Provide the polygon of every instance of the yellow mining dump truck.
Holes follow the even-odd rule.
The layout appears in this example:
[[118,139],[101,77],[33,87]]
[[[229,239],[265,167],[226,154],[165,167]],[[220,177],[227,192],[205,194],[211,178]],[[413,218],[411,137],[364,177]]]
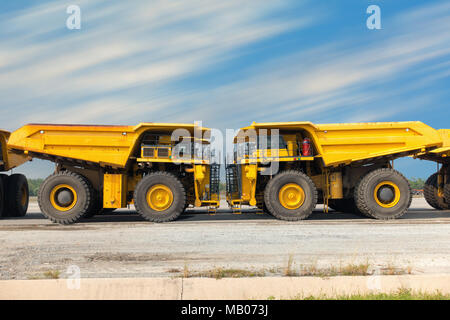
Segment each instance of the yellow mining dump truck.
[[8,152],[21,159],[36,158],[53,161],[56,165],[55,173],[46,179],[39,190],[38,200],[42,213],[53,221],[62,224],[74,223],[83,217],[90,217],[102,211],[123,208],[130,204],[134,204],[139,214],[147,220],[155,222],[163,222],[175,220],[189,205],[215,208],[219,206],[219,166],[210,162],[209,149],[210,130],[193,124],[172,124],[144,123],[136,126],[104,126],[32,124],[24,126],[11,134],[8,140]]
[[[7,175],[3,173],[0,176],[0,217],[20,217],[25,215],[28,208],[29,194],[28,183],[26,177],[20,174],[15,174]],[[30,159],[25,155],[19,155],[11,153],[8,150],[7,143],[10,136],[10,133],[6,131],[0,130],[0,172],[7,172],[28,161]]]
[[425,183],[424,190],[424,195],[427,202],[436,209],[441,210],[446,210],[450,209],[450,130],[441,129],[443,130],[438,130],[443,142],[442,146],[429,152],[425,152],[417,155],[417,158],[433,161],[438,163],[437,172],[430,176]]
[[411,203],[411,190],[408,180],[393,168],[393,160],[400,157],[420,155],[427,156],[434,150],[443,146],[442,135],[436,130],[420,122],[333,124],[316,125],[309,122],[284,122],[282,123],[254,123],[248,127],[240,129],[234,140],[235,151],[231,161],[226,166],[227,192],[227,203],[237,211],[241,205],[256,206],[283,220],[301,220],[310,216],[317,203],[322,203],[338,211],[359,213],[377,219],[395,219],[405,214]]

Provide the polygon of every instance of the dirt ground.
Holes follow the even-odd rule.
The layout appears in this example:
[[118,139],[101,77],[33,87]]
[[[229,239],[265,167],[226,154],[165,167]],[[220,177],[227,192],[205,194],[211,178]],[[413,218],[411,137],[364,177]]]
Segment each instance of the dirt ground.
[[252,270],[271,270],[272,275],[282,274],[289,262],[293,269],[308,266],[327,268],[338,265],[368,263],[374,272],[388,268],[397,268],[413,274],[425,274],[450,273],[450,211],[437,211],[428,206],[423,199],[417,197],[407,215],[396,221],[377,221],[353,215],[333,212],[324,214],[319,206],[309,220],[298,222],[286,222],[277,220],[266,214],[259,214],[249,209],[240,214],[232,214],[225,208],[220,209],[216,215],[210,215],[201,210],[188,210],[177,222],[160,224],[146,222],[131,210],[121,210],[111,215],[95,217],[70,226],[63,226],[52,223],[43,217],[36,203],[31,204],[29,214],[23,218],[8,218],[0,220],[0,279],[33,279],[53,277],[66,278],[68,267],[75,266],[80,270],[82,278],[131,277],[176,277],[184,273],[217,268],[230,268]]

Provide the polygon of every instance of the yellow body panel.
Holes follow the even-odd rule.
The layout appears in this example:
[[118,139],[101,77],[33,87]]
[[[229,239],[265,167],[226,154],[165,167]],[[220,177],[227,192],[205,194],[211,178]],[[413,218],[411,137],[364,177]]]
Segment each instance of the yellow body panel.
[[136,145],[143,132],[150,131],[160,132],[158,131],[171,132],[177,129],[184,129],[193,135],[195,129],[201,130],[202,134],[210,129],[196,127],[194,124],[168,124],[144,123],[136,126],[112,126],[68,125],[56,125],[34,124],[27,125],[12,133],[8,142],[9,148],[37,154],[49,155],[97,163],[103,166],[109,166],[119,168],[125,167],[132,153],[138,146]]
[[316,155],[322,157],[325,166],[337,166],[343,164],[349,164],[356,161],[405,153],[410,154],[418,153],[427,149],[441,147],[443,143],[441,134],[436,130],[420,122],[353,123],[345,124],[320,124],[316,125],[309,122],[281,122],[277,123],[254,123],[250,126],[241,130],[279,129],[280,131],[297,131],[302,130],[311,138],[313,146],[317,150]]

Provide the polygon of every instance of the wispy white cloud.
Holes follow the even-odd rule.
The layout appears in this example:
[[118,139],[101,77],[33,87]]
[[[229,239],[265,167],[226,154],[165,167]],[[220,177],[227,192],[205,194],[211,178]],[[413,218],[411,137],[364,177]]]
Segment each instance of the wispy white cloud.
[[[82,12],[82,29],[78,31],[65,31],[66,7],[67,3],[55,2],[43,4],[5,17],[3,23],[6,27],[0,37],[3,41],[0,51],[0,93],[3,97],[1,106],[5,113],[14,113],[18,120],[8,123],[9,127],[20,124],[24,121],[105,121],[105,115],[114,114],[115,106],[123,106],[122,112],[129,116],[153,112],[167,105],[157,94],[167,90],[164,86],[189,75],[204,71],[231,58],[242,47],[300,27],[310,22],[310,18],[285,20],[265,17],[271,13],[284,7],[281,2],[263,3],[259,1],[166,1],[136,2],[130,5],[120,1],[91,2],[79,1]],[[148,92],[141,92],[139,98],[129,94],[117,94],[117,92],[145,85]],[[138,100],[139,107],[132,106]],[[107,116],[107,121],[114,119]]]

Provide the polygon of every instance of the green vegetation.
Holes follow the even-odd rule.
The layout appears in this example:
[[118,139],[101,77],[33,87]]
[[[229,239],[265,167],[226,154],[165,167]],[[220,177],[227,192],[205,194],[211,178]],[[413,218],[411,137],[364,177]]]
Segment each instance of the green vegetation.
[[28,179],[29,188],[30,196],[34,196],[33,197],[37,196],[39,189],[44,180],[42,179]]
[[[323,267],[319,267],[315,264],[301,265],[296,267],[294,261],[293,256],[289,255],[286,266],[282,267],[278,267],[255,269],[238,269],[217,267],[208,270],[196,271],[189,270],[187,263],[183,269],[172,268],[167,271],[168,273],[177,274],[181,277],[186,278],[191,278],[195,277],[220,279],[225,278],[265,277],[270,276],[295,277],[318,277],[355,276],[369,276],[374,274],[368,262],[356,264],[340,264],[335,266]],[[406,269],[398,268],[392,265],[388,265],[380,269],[380,275],[397,275],[412,274],[412,267]]]
[[424,188],[425,181],[423,179],[419,178],[411,178],[413,179],[408,179],[412,189],[416,189],[421,190]]
[[61,274],[62,273],[58,270],[48,270],[41,274],[36,275],[32,275],[27,278],[30,280],[34,280],[51,279],[59,279]]
[[[334,297],[329,297],[325,295],[321,296],[309,296],[305,297],[299,296],[293,298],[292,300],[450,300],[450,294],[443,294],[437,291],[433,293],[415,292],[409,289],[399,289],[398,291],[391,293],[375,293],[365,294],[345,295],[341,295]],[[269,297],[268,299],[273,301],[273,297]]]

